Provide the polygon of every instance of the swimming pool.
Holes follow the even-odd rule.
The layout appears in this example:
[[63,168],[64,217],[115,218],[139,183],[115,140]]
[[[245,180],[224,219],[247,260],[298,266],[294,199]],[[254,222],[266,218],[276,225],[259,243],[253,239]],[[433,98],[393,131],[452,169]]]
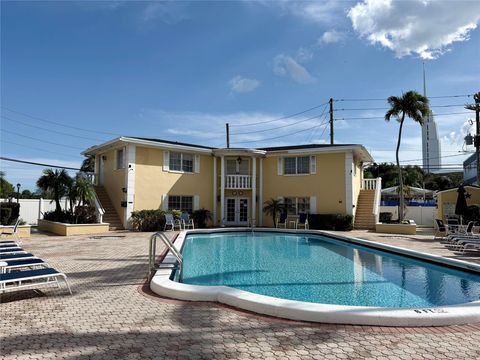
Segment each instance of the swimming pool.
[[183,263],[181,271],[169,274],[170,290],[174,289],[173,293],[163,295],[192,300],[215,300],[253,311],[276,316],[313,321],[392,325],[392,318],[409,325],[435,325],[451,323],[465,323],[467,318],[480,320],[480,273],[455,268],[451,260],[448,267],[432,260],[422,261],[420,256],[412,257],[412,252],[407,253],[391,247],[351,238],[336,239],[319,232],[253,231],[236,231],[189,232],[181,237]]

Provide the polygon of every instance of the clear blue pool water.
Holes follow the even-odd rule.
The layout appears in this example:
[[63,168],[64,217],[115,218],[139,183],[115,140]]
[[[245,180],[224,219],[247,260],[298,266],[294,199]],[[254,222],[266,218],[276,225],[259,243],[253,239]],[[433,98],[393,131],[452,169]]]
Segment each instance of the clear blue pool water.
[[474,274],[436,265],[322,236],[298,235],[263,232],[257,232],[253,235],[247,231],[238,233],[192,234],[186,237],[182,251],[184,259],[182,270],[179,277],[180,282],[198,285],[224,285],[254,293],[286,299],[329,304],[410,308],[427,307],[458,304],[480,300],[480,276]]

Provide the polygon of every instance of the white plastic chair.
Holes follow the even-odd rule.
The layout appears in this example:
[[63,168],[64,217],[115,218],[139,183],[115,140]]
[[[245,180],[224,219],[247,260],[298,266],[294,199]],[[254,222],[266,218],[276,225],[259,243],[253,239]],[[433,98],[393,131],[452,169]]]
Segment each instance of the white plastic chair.
[[182,226],[180,221],[174,219],[173,214],[165,214],[165,220],[164,231],[166,231],[168,226],[170,231],[174,231],[177,226],[179,230],[182,230]]
[[183,212],[181,215],[180,220],[183,226],[183,229],[186,230],[187,228],[192,229],[196,228],[194,226],[193,218],[192,220],[188,212]]

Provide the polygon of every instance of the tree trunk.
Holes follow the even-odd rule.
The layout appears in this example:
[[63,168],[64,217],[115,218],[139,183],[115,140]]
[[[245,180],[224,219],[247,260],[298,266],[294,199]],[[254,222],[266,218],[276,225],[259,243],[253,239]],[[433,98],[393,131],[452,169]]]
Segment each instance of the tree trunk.
[[402,117],[400,123],[398,139],[396,150],[396,159],[399,176],[399,219],[400,223],[403,221],[404,217],[404,195],[402,170],[400,165],[399,156],[399,151],[401,142],[402,130],[405,117],[405,112],[403,112]]
[[278,227],[276,225],[276,217],[277,211],[278,210],[274,209],[272,217],[273,217],[273,220],[274,228]]

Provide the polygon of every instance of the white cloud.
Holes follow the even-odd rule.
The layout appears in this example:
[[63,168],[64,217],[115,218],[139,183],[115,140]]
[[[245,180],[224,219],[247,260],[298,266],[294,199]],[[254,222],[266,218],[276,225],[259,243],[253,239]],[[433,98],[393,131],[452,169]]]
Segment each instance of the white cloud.
[[307,84],[316,81],[316,78],[310,74],[306,68],[299,64],[296,60],[289,56],[283,54],[279,54],[274,59],[274,67],[273,69],[275,74],[280,76],[289,77],[295,81],[302,84]]
[[250,92],[256,89],[260,84],[259,80],[254,79],[242,78],[241,76],[237,75],[229,81],[229,85],[230,85],[232,91],[240,93]]
[[179,22],[188,18],[186,11],[188,4],[184,2],[166,1],[156,1],[147,3],[142,13],[142,18],[144,22],[148,22],[158,20],[166,24],[171,25],[175,24]]
[[297,50],[297,52],[295,58],[297,62],[302,63],[310,61],[313,57],[313,53],[309,48],[301,47]]
[[480,1],[454,1],[415,0],[405,1],[379,0],[365,0],[351,8],[348,12],[353,28],[361,37],[365,38],[372,44],[378,44],[393,51],[397,57],[403,57],[409,55],[416,54],[424,59],[433,59],[447,51],[452,43],[468,40],[470,32],[475,29],[480,18]]
[[341,2],[330,0],[328,1],[315,1],[317,2],[309,1],[304,2],[302,1],[282,1],[270,2],[270,4],[281,7],[284,11],[300,17],[310,21],[322,23],[331,23],[339,16],[339,9],[343,6]]
[[345,40],[347,35],[343,32],[338,31],[334,30],[330,30],[323,33],[321,37],[319,38],[318,42],[328,44],[341,42]]

